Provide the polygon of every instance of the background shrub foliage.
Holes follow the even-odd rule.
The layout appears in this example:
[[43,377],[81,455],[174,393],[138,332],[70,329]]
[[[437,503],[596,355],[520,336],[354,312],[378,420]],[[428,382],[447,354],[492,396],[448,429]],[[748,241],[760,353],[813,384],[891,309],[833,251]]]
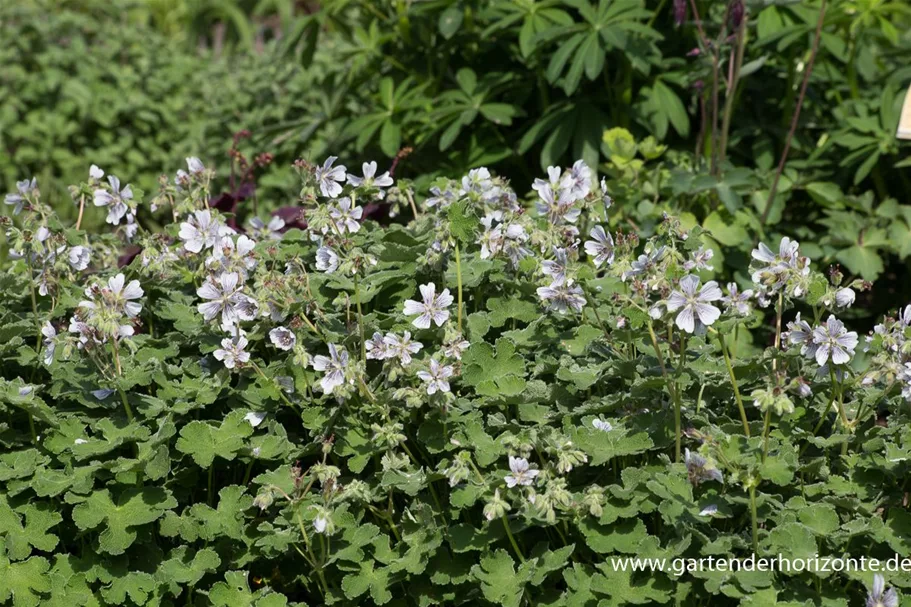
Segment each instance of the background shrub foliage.
[[[610,556],[673,558],[755,554],[790,557],[907,555],[911,521],[907,511],[908,407],[911,385],[911,305],[884,319],[864,344],[838,319],[866,284],[816,270],[791,239],[754,250],[751,279],[721,288],[712,280],[711,234],[664,215],[643,243],[636,232],[613,228],[614,212],[605,185],[582,161],[535,182],[533,196],[519,198],[504,180],[480,168],[455,181],[439,179],[425,198],[370,164],[348,171],[331,158],[323,164],[297,163],[306,229],[260,220],[242,206],[235,232],[211,203],[215,174],[194,157],[156,195],[144,195],[96,167],[69,192],[86,215],[103,215],[111,228],[91,234],[60,221],[35,181],[23,181],[5,200],[11,257],[0,279],[0,408],[0,601],[14,605],[241,605],[398,604],[583,605],[736,603],[844,606],[877,597],[871,573],[699,571],[682,577],[612,567]],[[401,206],[405,222],[384,227],[362,215],[375,204]],[[890,573],[887,592],[911,586],[909,573]]]
[[[259,194],[283,207],[295,188],[285,169],[296,157],[385,157],[388,167],[404,147],[413,152],[396,164],[398,177],[462,174],[476,165],[493,166],[501,175],[527,183],[549,164],[568,164],[578,157],[617,179],[610,187],[624,218],[648,233],[663,209],[714,232],[716,260],[731,272],[746,272],[751,247],[759,240],[785,234],[802,239],[815,260],[841,264],[850,275],[880,282],[891,297],[863,303],[867,327],[897,298],[908,298],[907,264],[911,239],[911,213],[907,205],[907,149],[894,138],[902,95],[911,76],[905,57],[911,52],[911,16],[905,3],[844,0],[772,3],[605,0],[386,2],[330,0],[318,6],[308,3],[158,0],[132,3],[83,0],[51,4],[35,0],[2,7],[4,73],[0,77],[0,151],[7,190],[26,172],[40,177],[48,194],[82,178],[86,158],[117,169],[149,192],[160,174],[192,153],[226,172],[231,135],[244,128],[251,133],[240,148],[249,158],[268,152],[273,164],[257,168]],[[793,139],[787,135],[798,107]],[[790,151],[778,177],[784,147]]]

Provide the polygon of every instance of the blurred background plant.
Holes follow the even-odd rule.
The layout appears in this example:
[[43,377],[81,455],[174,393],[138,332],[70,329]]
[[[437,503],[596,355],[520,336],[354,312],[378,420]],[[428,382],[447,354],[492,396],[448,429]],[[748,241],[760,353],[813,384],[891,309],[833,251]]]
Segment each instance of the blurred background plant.
[[[233,134],[246,128],[247,155],[273,154],[256,181],[272,201],[293,200],[294,187],[282,169],[299,157],[386,158],[389,166],[403,147],[414,149],[396,165],[397,176],[446,174],[453,177],[484,164],[525,188],[543,167],[582,158],[610,177],[617,209],[613,222],[627,222],[646,234],[659,211],[670,210],[711,231],[719,275],[738,277],[745,271],[753,242],[786,234],[800,239],[817,262],[842,264],[849,275],[871,280],[884,276],[895,297],[910,298],[907,264],[911,248],[909,146],[894,138],[900,106],[911,75],[911,9],[905,2],[878,0],[743,1],[669,0],[332,0],[314,1],[272,0],[31,0],[0,7],[0,29],[7,43],[0,52],[0,157],[5,188],[29,174],[59,197],[95,163],[151,192],[161,172],[171,172],[191,153],[212,164],[227,164]],[[895,300],[858,304],[856,314],[875,316]]]

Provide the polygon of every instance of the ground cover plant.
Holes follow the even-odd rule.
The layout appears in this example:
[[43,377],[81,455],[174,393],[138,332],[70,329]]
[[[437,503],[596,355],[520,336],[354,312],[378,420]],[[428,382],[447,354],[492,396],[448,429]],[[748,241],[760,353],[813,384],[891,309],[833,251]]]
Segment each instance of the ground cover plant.
[[[35,179],[24,179],[5,198],[9,258],[0,277],[0,408],[0,602],[17,606],[66,605],[541,605],[700,604],[894,605],[911,580],[907,572],[657,572],[636,572],[613,565],[612,557],[694,558],[725,555],[893,557],[909,555],[908,464],[911,445],[911,306],[898,308],[864,338],[839,319],[871,285],[814,264],[791,238],[756,245],[749,275],[742,283],[717,284],[708,233],[668,215],[654,217],[654,235],[644,239],[619,222],[605,181],[581,160],[567,168],[552,167],[525,192],[482,167],[418,193],[370,161],[356,168],[332,158],[294,164],[301,184],[296,215],[258,217],[246,206],[230,217],[213,208],[211,194],[219,177],[196,158],[149,194],[93,164],[67,200],[46,198]],[[105,229],[90,232],[58,218],[62,205],[74,205],[78,217],[103,216]],[[365,216],[381,206],[401,222],[383,226]]]

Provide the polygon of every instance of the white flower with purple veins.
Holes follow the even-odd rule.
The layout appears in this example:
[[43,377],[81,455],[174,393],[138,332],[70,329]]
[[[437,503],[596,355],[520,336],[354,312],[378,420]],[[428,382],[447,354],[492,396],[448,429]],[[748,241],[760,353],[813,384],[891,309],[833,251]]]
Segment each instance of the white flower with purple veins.
[[366,340],[365,344],[367,356],[367,359],[378,360],[384,360],[389,357],[389,352],[383,335],[379,332],[375,332],[371,339]]
[[428,395],[432,395],[438,392],[450,392],[450,385],[448,380],[454,373],[454,367],[447,365],[442,365],[432,358],[429,364],[429,371],[418,371],[417,376],[427,384],[426,390]]
[[554,283],[547,287],[538,287],[537,292],[540,299],[547,304],[548,308],[561,314],[565,314],[570,309],[576,312],[580,312],[586,304],[582,288],[578,285]]
[[238,363],[243,364],[250,360],[250,354],[244,350],[249,341],[244,337],[238,336],[239,337],[226,338],[221,341],[221,348],[214,351],[213,355],[217,360],[222,361],[225,367],[232,370]]
[[325,394],[331,394],[335,388],[345,383],[345,375],[349,362],[349,356],[346,350],[337,348],[333,343],[328,345],[330,356],[317,355],[313,358],[312,365],[315,370],[325,372],[325,376],[321,379],[320,384]]
[[550,186],[551,190],[558,188],[560,183],[560,179],[562,175],[562,169],[557,166],[547,166],[548,180],[537,178],[535,178],[532,187],[533,190],[540,193],[546,186]]
[[256,242],[245,235],[240,235],[235,239],[229,236],[222,237],[217,245],[213,247],[212,254],[206,261],[206,267],[222,272],[237,272],[245,281],[248,273],[256,267],[257,261],[253,253]]
[[911,362],[904,365],[900,372],[899,377],[902,382],[902,395],[906,400],[911,401]]
[[391,333],[385,336],[384,341],[387,347],[387,358],[398,358],[403,365],[409,365],[412,361],[412,355],[417,353],[423,348],[423,344],[412,340],[412,334],[408,331],[404,331],[402,337],[396,335]]
[[798,312],[794,321],[787,323],[786,341],[792,345],[800,345],[801,349],[800,354],[809,357],[814,357],[816,353],[817,347],[812,341],[813,335],[813,329],[806,321],[801,319],[801,314]]
[[450,315],[448,308],[454,300],[448,289],[445,289],[437,296],[435,284],[431,282],[419,287],[424,302],[408,300],[404,303],[404,312],[405,316],[420,315],[412,322],[415,327],[426,329],[431,327],[432,322],[441,327],[448,319]]
[[339,258],[332,248],[324,246],[320,246],[316,253],[316,269],[325,273],[332,273],[338,269],[339,263]]
[[85,246],[78,245],[69,249],[67,256],[70,266],[77,271],[85,270],[89,265],[91,258],[91,249]]
[[798,254],[799,244],[797,241],[793,241],[788,237],[783,237],[779,246],[779,252],[777,256],[772,250],[763,243],[759,243],[758,248],[753,250],[751,254],[753,259],[773,266],[781,264],[790,265],[795,262]]
[[720,317],[720,311],[709,302],[721,300],[723,294],[715,281],[709,281],[700,288],[700,279],[694,275],[689,275],[680,280],[680,290],[673,291],[667,300],[666,307],[669,312],[680,310],[676,318],[676,325],[682,330],[688,333],[703,333],[705,327],[714,323]]
[[524,458],[517,458],[509,455],[509,465],[511,473],[504,477],[508,488],[512,488],[518,486],[531,486],[534,482],[540,471],[535,469],[531,469],[528,461]]
[[611,423],[596,417],[592,422],[592,426],[596,429],[602,432],[610,432],[613,428]]
[[221,274],[217,278],[208,277],[206,281],[197,291],[198,296],[209,301],[196,306],[207,322],[212,320],[220,313],[222,317],[222,326],[231,327],[239,320],[255,320],[257,307],[253,299],[239,291],[239,274],[231,272]]
[[[141,311],[143,305],[134,301],[142,297],[144,292],[137,280],[133,280],[125,285],[125,276],[121,272],[108,280],[107,287],[101,287],[102,301],[101,305],[130,318],[135,318]],[[91,310],[97,310],[99,306],[94,300],[80,302],[79,306]],[[85,291],[86,296],[90,298],[94,296],[93,287],[89,287]]]
[[198,253],[204,249],[213,247],[220,242],[222,236],[234,232],[221,224],[212,214],[210,210],[195,211],[189,221],[181,223],[180,230],[178,236],[184,243],[184,248],[194,253]]
[[568,263],[568,258],[566,249],[562,248],[554,247],[554,260],[546,260],[542,262],[542,272],[553,280],[553,284],[563,284],[566,279],[566,274]]
[[108,206],[108,214],[105,222],[115,225],[118,225],[120,221],[127,213],[129,209],[127,201],[133,199],[133,194],[129,183],[121,189],[121,181],[115,176],[109,174],[108,179],[111,190],[98,189],[94,191],[93,200],[95,206]]
[[468,174],[462,177],[461,184],[462,190],[464,194],[473,193],[481,194],[490,189],[492,185],[491,176],[489,170],[485,167],[479,167],[481,168],[471,169]]
[[44,356],[43,361],[45,365],[49,365],[53,362],[56,346],[56,341],[57,333],[53,325],[47,320],[42,327],[41,332],[44,338],[43,342],[44,350]]
[[14,206],[13,215],[17,215],[22,211],[28,195],[37,188],[37,182],[34,177],[30,180],[27,179],[16,182],[17,192],[6,194],[4,201],[6,205]]
[[544,184],[538,192],[540,198],[536,203],[538,212],[543,216],[547,217],[550,222],[556,224],[562,220],[573,224],[581,214],[581,209],[574,207],[573,204],[575,200],[572,196],[570,189],[561,189],[556,191],[548,184]]
[[850,361],[854,354],[854,350],[858,343],[858,337],[856,332],[849,332],[841,321],[837,319],[834,315],[830,315],[825,324],[814,329],[812,339],[816,347],[815,358],[819,365],[825,365],[830,359],[833,364],[844,364]]
[[316,167],[314,174],[319,186],[321,192],[324,197],[337,198],[342,191],[342,185],[346,179],[346,167],[343,165],[333,166],[338,157],[330,156],[325,161],[323,165]]
[[707,263],[714,257],[714,251],[711,249],[707,249],[703,246],[700,246],[698,250],[692,254],[690,259],[683,263],[683,269],[688,271],[697,270],[707,270],[711,271],[715,268]]
[[249,222],[251,230],[255,233],[258,238],[270,240],[277,240],[281,238],[281,231],[286,225],[285,221],[280,216],[272,216],[267,225],[263,220],[258,217],[253,217]]
[[296,336],[292,331],[285,327],[278,327],[271,330],[269,334],[270,340],[275,347],[285,351],[289,351],[294,348],[296,341]]
[[337,200],[337,206],[329,207],[329,214],[340,232],[344,232],[346,228],[351,233],[357,233],[361,227],[359,222],[363,213],[363,209],[358,206],[352,206],[352,200],[348,197],[344,197]]
[[851,288],[845,287],[838,290],[835,294],[835,302],[837,307],[843,308],[850,307],[855,301],[856,296],[854,291]]
[[630,277],[637,276],[648,273],[656,267],[657,263],[664,255],[666,248],[662,246],[655,250],[646,253],[639,256],[637,260],[631,263],[631,269],[623,272],[621,278],[624,282]]
[[89,180],[92,181],[92,180],[97,181],[104,177],[104,171],[96,165],[92,164],[89,171]]
[[602,226],[598,225],[590,230],[590,235],[593,240],[585,241],[584,246],[585,250],[588,255],[593,258],[594,265],[598,267],[604,263],[611,265],[614,260],[614,242],[611,235],[605,231]]
[[376,177],[377,165],[376,161],[372,161],[362,164],[363,177],[359,177],[349,174],[347,176],[348,183],[356,187],[377,187],[379,188],[392,186],[394,182],[388,171]]
[[190,174],[197,174],[201,173],[205,171],[205,167],[201,160],[197,157],[186,157],[185,160]]
[[431,196],[426,199],[424,204],[428,207],[438,206],[443,209],[447,208],[460,197],[458,193],[452,189],[448,188],[442,190],[436,186],[430,188]]
[[444,345],[444,353],[446,357],[461,360],[463,351],[470,347],[470,342],[463,340],[460,335],[459,337]]
[[899,602],[898,597],[894,588],[886,589],[884,577],[880,574],[875,574],[872,587],[868,594],[864,607],[899,607]]
[[697,485],[703,481],[710,480],[714,480],[720,483],[724,483],[722,472],[713,465],[710,465],[707,459],[699,454],[692,452],[686,448],[684,461],[688,472],[689,479],[693,485]]
[[591,170],[585,162],[581,159],[576,161],[573,165],[564,175],[560,185],[569,189],[573,198],[577,200],[584,198],[590,193],[591,183]]
[[721,298],[721,300],[725,306],[725,310],[730,313],[735,313],[740,316],[749,316],[751,312],[751,306],[748,304],[754,293],[752,289],[740,292],[737,284],[732,282],[727,284],[728,295]]

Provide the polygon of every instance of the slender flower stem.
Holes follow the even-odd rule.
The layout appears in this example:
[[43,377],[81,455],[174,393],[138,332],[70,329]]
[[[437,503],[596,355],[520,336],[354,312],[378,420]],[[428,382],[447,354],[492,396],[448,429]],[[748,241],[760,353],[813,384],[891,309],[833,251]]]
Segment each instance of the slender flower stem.
[[[117,384],[117,389],[121,398],[127,418],[128,422],[132,423],[134,417],[127,395],[118,381]],[[112,341],[113,353],[115,364],[116,374],[118,379],[122,377],[122,368],[119,353],[119,340],[115,337]]]
[[675,392],[678,396],[675,400],[675,419],[676,441],[676,447],[677,461],[679,461],[681,453],[682,431],[681,411],[682,405],[679,395],[679,380],[686,362],[686,357],[687,337],[686,333],[681,332],[680,349],[678,367],[676,372],[674,381],[675,385]]
[[366,362],[366,349],[365,332],[359,286],[358,274],[355,273],[354,278],[355,292],[355,296],[358,315],[358,322],[361,351],[361,358],[363,362]]
[[79,208],[77,220],[75,227],[76,230],[79,230],[80,228],[83,217],[85,205],[85,196],[84,194],[80,196],[79,204]]
[[37,301],[34,283],[34,269],[32,264],[31,251],[30,246],[26,253],[29,271],[29,277],[30,293],[32,310],[36,327],[37,338],[36,345],[36,353],[40,353],[42,342],[41,324],[37,306]]
[[458,299],[457,306],[457,323],[459,334],[462,334],[462,319],[463,295],[462,276],[460,258],[460,248],[458,242],[455,245],[455,255],[456,267],[457,287],[458,290],[457,295]]
[[752,525],[752,545],[754,554],[758,554],[759,551],[758,546],[758,529],[757,510],[755,489],[755,485],[751,484],[749,489],[750,499],[750,505]]
[[767,456],[770,430],[771,420],[771,408],[766,410],[764,424],[763,436],[763,440],[762,463],[765,463]]
[[780,179],[784,169],[793,138],[795,134],[802,106],[805,99],[808,84],[818,52],[821,36],[821,31],[824,23],[826,10],[826,0],[822,0],[811,50],[809,58],[804,69],[804,75],[797,103],[792,118],[790,127],[771,188],[763,211],[760,218],[761,227],[765,225],[771,210]]
[[647,325],[652,344],[654,349],[664,378],[670,395],[674,401],[675,407],[676,438],[675,449],[675,462],[680,462],[681,458],[681,446],[680,423],[679,413],[680,405],[679,397],[675,386],[668,374],[664,361],[651,320],[649,320]]
[[745,434],[748,439],[751,435],[746,413],[742,398],[738,386],[726,344],[723,335],[719,332],[717,335],[732,385],[735,397],[739,410]]
[[513,535],[508,521],[506,516],[503,516],[502,519],[505,530],[520,563],[524,563],[525,559]]

